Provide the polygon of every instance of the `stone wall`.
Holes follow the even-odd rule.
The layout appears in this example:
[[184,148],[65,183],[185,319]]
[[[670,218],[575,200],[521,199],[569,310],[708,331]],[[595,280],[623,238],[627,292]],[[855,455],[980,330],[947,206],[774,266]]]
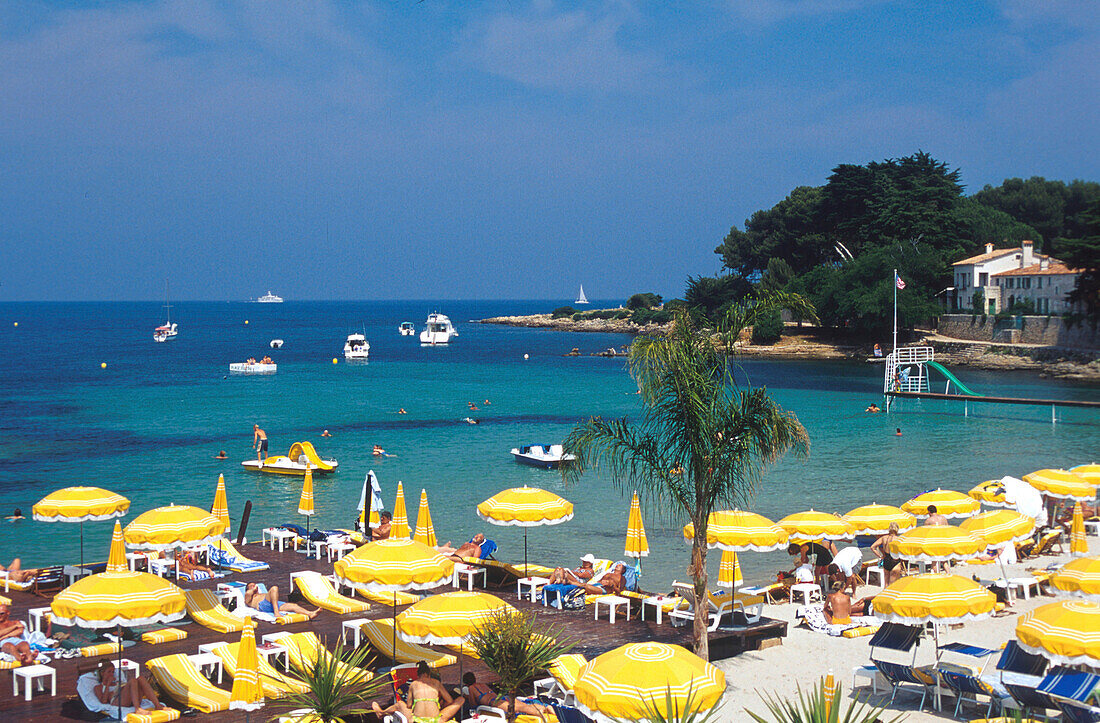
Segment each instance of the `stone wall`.
[[976,316],[960,314],[948,314],[939,317],[936,329],[939,334],[958,339],[1007,343],[1031,344],[1080,349],[1100,349],[1100,336],[1097,329],[1086,323],[1079,323],[1068,329],[1062,318],[1043,316],[1016,316],[998,320],[991,316]]

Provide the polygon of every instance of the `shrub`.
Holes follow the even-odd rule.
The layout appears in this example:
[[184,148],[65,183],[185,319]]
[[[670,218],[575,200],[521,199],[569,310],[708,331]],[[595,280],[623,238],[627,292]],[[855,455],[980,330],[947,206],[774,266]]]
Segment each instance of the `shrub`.
[[562,306],[564,307],[559,307],[552,312],[551,318],[555,319],[567,317],[571,317],[578,312],[573,307],[569,306]]
[[672,314],[668,311],[657,309],[636,309],[631,315],[631,321],[635,324],[642,326],[649,324],[665,324],[672,320]]
[[636,293],[629,298],[625,307],[630,310],[641,309],[648,309],[660,306],[662,298],[659,294],[649,293]]
[[753,327],[752,340],[753,344],[771,345],[779,341],[784,327],[781,314],[778,310],[773,310],[764,313]]

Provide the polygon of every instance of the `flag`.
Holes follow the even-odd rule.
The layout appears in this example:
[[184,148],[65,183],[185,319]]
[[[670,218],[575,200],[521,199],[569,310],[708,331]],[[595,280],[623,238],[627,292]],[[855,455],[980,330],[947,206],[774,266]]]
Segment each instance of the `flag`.
[[900,276],[895,273],[895,280],[896,286],[898,290],[904,290],[906,287],[906,283],[902,280]]

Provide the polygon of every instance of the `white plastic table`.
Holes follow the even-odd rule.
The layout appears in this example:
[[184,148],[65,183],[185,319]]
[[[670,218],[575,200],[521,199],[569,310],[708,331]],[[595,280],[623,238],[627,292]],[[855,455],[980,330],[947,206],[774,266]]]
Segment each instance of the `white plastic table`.
[[[30,665],[13,669],[13,696],[18,697],[19,693],[19,679],[23,678],[25,682],[25,700],[29,702],[32,698],[32,685],[35,680],[43,680],[49,677],[51,688],[51,696],[56,696],[56,670],[52,667],[44,665]],[[39,684],[40,689],[44,690],[44,685]]]
[[51,607],[40,607],[36,608],[32,608],[28,610],[28,632],[44,632],[44,627],[43,622],[45,618],[51,611]]
[[599,620],[599,615],[600,605],[606,605],[609,610],[610,625],[615,623],[616,609],[625,604],[626,608],[626,617],[629,618],[630,612],[630,599],[615,595],[605,595],[596,598],[594,604],[594,620]]
[[650,605],[654,607],[656,612],[656,624],[661,625],[663,621],[663,610],[665,605],[680,599],[669,596],[658,595],[642,598],[641,619],[643,622],[645,618],[645,611],[646,605]]
[[66,577],[70,586],[77,580],[86,576],[93,574],[92,570],[88,568],[83,568],[79,566],[69,565],[63,565],[63,573]]
[[549,579],[540,577],[531,576],[523,578],[517,580],[517,597],[522,598],[524,595],[524,587],[530,588],[529,599],[534,604],[536,597],[538,588],[549,583]]
[[257,654],[261,656],[270,663],[273,656],[277,660],[279,656],[283,656],[283,669],[289,669],[289,653],[287,647],[272,643],[265,643],[257,646]]
[[261,545],[268,545],[270,542],[270,548],[274,551],[276,541],[278,541],[279,549],[280,553],[284,551],[286,541],[296,538],[297,534],[292,531],[279,528],[265,528],[262,532],[262,538]]
[[[221,659],[217,656],[211,653],[200,653],[200,654],[188,656],[193,663],[202,673],[212,676],[215,669],[217,673],[217,684],[221,686],[223,675],[223,665]],[[211,673],[206,673],[207,668],[211,669]]]
[[127,560],[130,571],[137,571],[139,561],[146,561],[146,568],[148,569],[147,559],[148,561],[147,554],[140,552],[128,552],[126,555]]
[[361,630],[362,624],[368,621],[368,617],[342,621],[341,638],[345,645],[347,641],[347,635],[350,631],[353,635],[354,647],[358,648],[360,644]]
[[802,583],[793,585],[790,589],[790,602],[793,603],[796,596],[802,596],[805,604],[810,604],[816,600],[821,602],[822,598],[821,589],[819,585],[815,583]]
[[341,543],[335,543],[331,544],[327,547],[326,554],[328,563],[333,561],[334,554],[337,560],[341,559],[344,555],[356,549],[356,545],[349,542],[343,542]]
[[461,577],[465,577],[467,585],[468,591],[472,591],[476,577],[480,574],[482,577],[482,587],[487,587],[487,568],[462,563],[457,563],[454,568],[454,573],[452,581],[452,586],[456,588],[461,588]]

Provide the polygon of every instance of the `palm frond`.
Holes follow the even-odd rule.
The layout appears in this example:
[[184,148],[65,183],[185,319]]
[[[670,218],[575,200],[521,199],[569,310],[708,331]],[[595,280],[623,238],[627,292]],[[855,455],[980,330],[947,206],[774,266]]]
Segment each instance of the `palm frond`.
[[322,651],[301,670],[291,669],[289,676],[306,684],[309,690],[303,692],[294,692],[271,703],[276,709],[286,712],[299,709],[308,709],[319,719],[327,723],[339,723],[349,716],[360,716],[372,712],[368,702],[390,683],[389,676],[373,677],[367,670],[371,665],[373,658],[369,647],[345,651],[342,642],[338,642],[330,656]]
[[886,708],[870,706],[858,698],[849,704],[841,717],[842,697],[842,687],[838,684],[832,705],[827,707],[823,681],[818,681],[812,689],[804,692],[800,686],[796,686],[796,696],[784,698],[772,693],[762,692],[760,696],[769,717],[754,712],[746,708],[745,712],[757,723],[897,723],[905,719],[906,714],[900,714],[888,720],[881,718]]

